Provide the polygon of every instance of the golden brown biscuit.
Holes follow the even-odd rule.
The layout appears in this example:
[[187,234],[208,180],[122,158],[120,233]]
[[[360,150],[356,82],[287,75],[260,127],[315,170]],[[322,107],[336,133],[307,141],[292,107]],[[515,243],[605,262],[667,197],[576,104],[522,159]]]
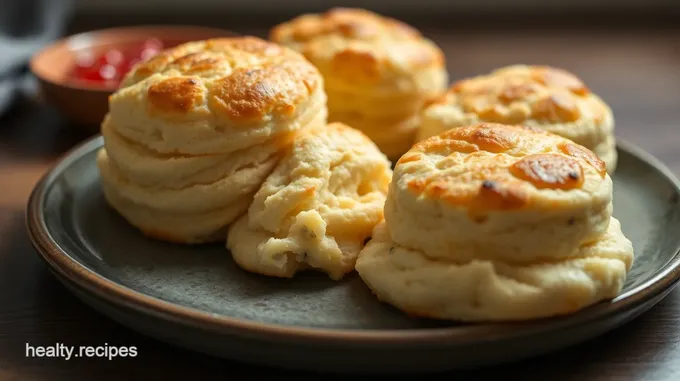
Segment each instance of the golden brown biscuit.
[[[324,78],[325,89],[328,96],[329,120],[341,122],[360,129],[371,135],[363,126],[379,126],[385,129],[386,137],[394,129],[411,120],[424,104],[444,91],[448,81],[444,56],[439,48],[415,29],[402,22],[361,9],[336,8],[321,14],[305,14],[273,28],[270,34],[272,40],[301,52],[311,62],[318,67]],[[381,150],[392,157],[394,147],[411,145],[414,136],[410,134],[394,134],[389,142],[376,141]],[[395,140],[397,135],[402,136],[400,143]],[[386,119],[397,122],[386,123]]]
[[594,153],[570,140],[534,127],[483,123],[448,130],[415,144],[396,164],[385,207],[385,220],[376,226],[371,239],[359,255],[355,267],[361,278],[379,299],[415,316],[468,322],[511,321],[549,317],[572,313],[598,302],[616,297],[621,291],[634,259],[633,245],[622,233],[619,221],[612,217],[612,182],[603,162]]
[[253,146],[306,127],[310,123],[326,122],[326,97],[323,90],[323,80],[318,70],[300,55],[292,50],[252,37],[239,37],[193,42],[165,51],[144,64],[136,66],[124,79],[119,90],[110,97],[109,116],[118,133],[159,153],[206,154],[224,154]]
[[[618,221],[612,218],[605,233],[597,241],[578,247],[573,258],[527,264],[479,259],[463,262],[453,261],[441,258],[434,259],[415,249],[402,246],[393,241],[385,223],[377,225],[371,240],[361,252],[356,263],[356,269],[362,279],[380,300],[391,304],[413,316],[471,322],[514,321],[550,317],[572,313],[598,302],[614,298],[620,293],[633,262],[633,248],[631,243],[623,234]],[[546,257],[551,246],[545,245]]]
[[102,124],[104,147],[97,157],[105,195],[110,204],[133,225],[149,236],[174,242],[199,243],[225,239],[226,227],[246,211],[256,191],[275,166],[280,155],[301,130],[325,127],[327,114],[322,78],[317,69],[296,52],[253,37],[243,37],[191,42],[166,51],[147,62],[138,65],[124,78],[120,89],[109,98],[110,110]]
[[601,160],[589,150],[565,138],[534,128],[486,123],[453,129],[419,142],[397,162],[385,207],[385,219],[394,241],[405,247],[417,248],[430,258],[443,258],[463,262],[474,260],[495,260],[523,264],[573,256],[576,247],[596,240],[607,230],[612,212],[612,182]]
[[483,122],[489,122],[507,124],[523,124],[529,126],[538,127],[567,138],[591,150],[606,162],[610,173],[616,165],[616,152],[607,141],[613,139],[614,119],[611,109],[600,97],[590,91],[586,85],[576,76],[562,69],[545,66],[514,65],[496,70],[489,74],[462,80],[454,83],[446,94],[427,106],[422,113],[422,123],[416,140],[421,140],[452,128]]
[[299,270],[314,269],[328,273],[331,278],[339,279],[353,270],[356,257],[376,224],[382,220],[385,196],[392,174],[389,161],[367,137],[359,131],[335,122],[325,128],[307,132],[299,137],[256,194],[247,214],[237,221],[230,229],[227,241],[227,246],[237,264],[248,271],[276,277],[293,277]]

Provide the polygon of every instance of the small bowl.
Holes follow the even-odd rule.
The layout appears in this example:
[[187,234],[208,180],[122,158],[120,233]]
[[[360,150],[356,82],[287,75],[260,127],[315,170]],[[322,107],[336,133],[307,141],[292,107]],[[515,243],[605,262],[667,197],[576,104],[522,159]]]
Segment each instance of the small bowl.
[[111,49],[125,50],[150,38],[162,40],[164,49],[186,42],[219,37],[234,37],[236,33],[221,29],[191,26],[169,26],[145,26],[113,28],[87,32],[70,36],[55,42],[34,55],[30,62],[30,70],[37,77],[43,100],[55,106],[72,122],[92,128],[97,127],[108,110],[108,98],[117,88],[117,82],[109,84],[77,80],[71,75],[79,53],[90,52],[96,57]]

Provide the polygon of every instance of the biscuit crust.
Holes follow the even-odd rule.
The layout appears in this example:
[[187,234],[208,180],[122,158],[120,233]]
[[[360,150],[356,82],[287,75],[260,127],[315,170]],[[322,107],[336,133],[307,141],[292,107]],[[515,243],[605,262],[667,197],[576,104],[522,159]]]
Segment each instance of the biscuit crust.
[[323,88],[323,79],[317,69],[302,56],[294,51],[254,37],[239,37],[190,42],[165,51],[132,69],[123,80],[120,89],[109,98],[109,115],[120,134],[129,139],[140,142],[159,153],[222,154],[243,149],[287,133],[299,130],[312,120],[326,118],[326,98]]
[[[389,88],[407,92],[417,85],[413,80],[418,72],[435,68],[443,68],[445,59],[441,50],[414,28],[400,21],[361,9],[345,8],[335,8],[321,14],[306,14],[276,26],[270,32],[271,40],[301,52],[313,63],[322,68],[325,77],[332,81],[351,84],[355,87],[363,85],[378,86],[382,84]],[[394,83],[395,79],[402,79],[404,83]]]

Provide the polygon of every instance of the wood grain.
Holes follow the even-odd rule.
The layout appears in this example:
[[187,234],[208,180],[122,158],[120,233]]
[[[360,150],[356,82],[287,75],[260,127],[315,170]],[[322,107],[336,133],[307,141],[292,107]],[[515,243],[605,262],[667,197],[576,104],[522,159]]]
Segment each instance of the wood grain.
[[[132,332],[96,313],[67,292],[51,275],[32,249],[25,233],[23,211],[28,194],[38,178],[59,155],[89,135],[72,128],[53,109],[25,101],[0,120],[0,237],[0,380],[99,380],[150,377],[165,379],[244,380],[292,376],[304,379],[322,379],[317,375],[280,371],[238,364],[193,353],[166,345]],[[553,64],[578,73],[592,89],[611,104],[617,120],[617,135],[652,153],[667,164],[676,174],[680,174],[679,126],[680,108],[680,31],[601,31],[575,32],[527,31],[512,33],[433,30],[426,31],[447,53],[449,69],[453,79],[485,72],[503,65],[517,63]],[[604,380],[611,381],[644,380],[674,381],[680,379],[680,291],[672,293],[656,307],[633,322],[590,342],[529,361],[481,370],[419,377],[423,380]],[[91,359],[32,359],[25,356],[25,344],[42,345],[61,343],[73,345],[136,345],[139,351],[138,358],[109,360]],[[323,376],[327,380],[346,378]]]

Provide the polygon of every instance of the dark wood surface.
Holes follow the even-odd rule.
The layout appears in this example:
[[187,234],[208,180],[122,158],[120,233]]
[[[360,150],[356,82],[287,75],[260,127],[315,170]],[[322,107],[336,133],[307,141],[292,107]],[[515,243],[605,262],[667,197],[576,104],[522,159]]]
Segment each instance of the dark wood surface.
[[[26,236],[23,215],[27,197],[36,181],[61,153],[88,136],[63,120],[55,110],[26,99],[0,119],[0,291],[0,380],[81,380],[136,379],[142,375],[166,380],[183,379],[217,380],[260,379],[289,376],[305,379],[322,379],[317,375],[293,372],[289,374],[274,370],[243,365],[190,352],[163,344],[131,331],[98,314],[72,296],[56,281],[36,255]],[[511,63],[534,63],[558,65],[577,73],[614,108],[618,137],[633,142],[665,162],[676,174],[680,173],[680,31],[664,30],[619,31],[589,31],[455,32],[430,31],[429,35],[445,49],[452,78],[461,78]],[[633,322],[590,342],[539,358],[498,367],[423,377],[417,379],[496,380],[652,380],[675,381],[680,379],[680,291],[675,291],[653,309]],[[33,345],[82,345],[137,346],[139,355],[135,358],[120,359],[39,359],[25,357],[26,343]],[[350,378],[339,376],[324,376],[331,379]]]

